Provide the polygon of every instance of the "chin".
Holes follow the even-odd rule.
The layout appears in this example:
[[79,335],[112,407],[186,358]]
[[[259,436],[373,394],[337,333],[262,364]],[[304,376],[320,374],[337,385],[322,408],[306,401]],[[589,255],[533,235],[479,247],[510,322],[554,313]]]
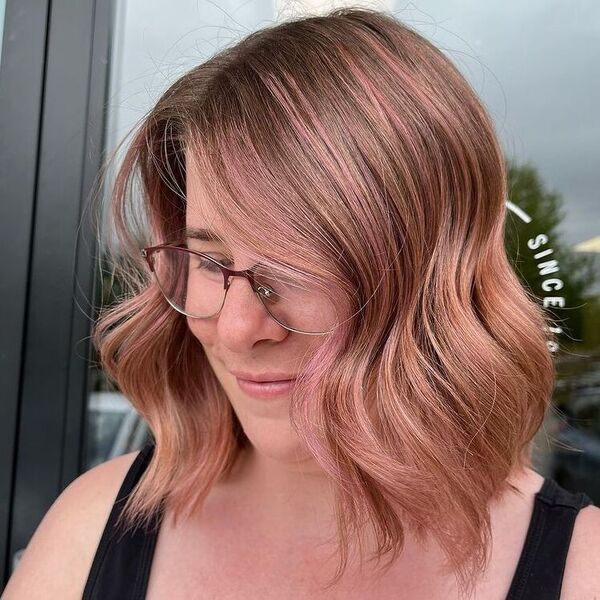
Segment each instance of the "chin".
[[253,451],[274,461],[285,463],[297,463],[312,460],[312,457],[291,426],[289,419],[268,419],[252,416],[239,419]]
[[313,459],[312,457],[292,427],[289,416],[290,404],[289,397],[285,396],[269,399],[258,399],[247,395],[241,391],[235,377],[221,366],[220,362],[207,353],[208,360],[221,384],[237,417],[253,451],[278,462],[295,463]]

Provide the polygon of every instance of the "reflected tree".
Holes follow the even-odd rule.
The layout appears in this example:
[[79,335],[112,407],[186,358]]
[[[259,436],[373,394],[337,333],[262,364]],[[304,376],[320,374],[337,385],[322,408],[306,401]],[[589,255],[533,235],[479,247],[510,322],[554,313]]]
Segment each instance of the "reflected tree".
[[[597,261],[593,255],[577,252],[562,239],[560,225],[565,217],[564,200],[558,192],[546,189],[536,168],[528,163],[520,165],[508,160],[508,199],[532,219],[527,224],[517,215],[509,210],[505,227],[505,242],[508,256],[523,285],[531,291],[541,302],[544,297],[564,297],[564,307],[548,306],[545,310],[549,312],[555,323],[562,328],[563,333],[558,335],[562,350],[569,351],[598,348],[600,340],[596,331],[600,322],[600,309],[598,297],[589,290],[600,278]],[[543,282],[551,278],[562,281],[562,288],[544,291]],[[550,250],[546,256],[535,258],[536,254]]]

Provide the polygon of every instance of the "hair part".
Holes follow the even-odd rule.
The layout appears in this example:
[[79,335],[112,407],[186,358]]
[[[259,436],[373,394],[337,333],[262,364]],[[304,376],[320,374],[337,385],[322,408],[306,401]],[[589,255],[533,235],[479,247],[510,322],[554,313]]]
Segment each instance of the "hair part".
[[168,503],[176,520],[199,509],[213,485],[228,474],[246,438],[226,396],[184,318],[165,302],[140,256],[140,243],[161,243],[179,238],[186,222],[186,154],[201,175],[207,197],[241,248],[271,260],[274,267],[311,282],[328,282],[343,298],[354,315],[309,358],[292,397],[290,415],[295,430],[336,486],[339,562],[332,586],[346,570],[352,539],[362,544],[367,523],[375,533],[375,562],[388,557],[384,572],[400,554],[409,531],[423,541],[429,535],[440,545],[463,593],[470,591],[487,564],[491,536],[489,503],[510,488],[517,491],[507,480],[512,471],[529,465],[531,442],[549,406],[554,383],[554,365],[546,342],[552,339],[547,315],[520,283],[507,258],[504,243],[507,175],[503,155],[489,115],[466,80],[440,50],[392,15],[366,8],[338,8],[326,14],[287,21],[255,32],[196,67],[174,82],[140,123],[117,174],[109,209],[115,236],[109,251],[128,289],[119,302],[102,313],[93,336],[104,369],[147,422],[157,444],[150,465],[126,504],[121,517],[130,526],[149,522],[154,511]]

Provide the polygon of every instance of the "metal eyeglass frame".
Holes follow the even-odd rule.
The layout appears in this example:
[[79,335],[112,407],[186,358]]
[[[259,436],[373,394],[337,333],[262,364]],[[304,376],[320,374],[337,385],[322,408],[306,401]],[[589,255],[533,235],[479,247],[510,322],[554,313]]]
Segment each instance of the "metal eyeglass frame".
[[[263,300],[263,290],[273,293],[273,291],[267,286],[260,284],[255,280],[252,268],[238,271],[227,268],[212,257],[198,251],[189,249],[185,244],[163,244],[154,246],[142,248],[141,253],[154,277],[161,292],[171,307],[180,313],[191,318],[198,319],[206,319],[213,318],[219,314],[224,304],[230,284],[230,278],[235,276],[246,278],[270,317],[287,330],[305,335],[313,335],[320,336],[330,334],[334,329],[323,332],[306,332],[292,328],[284,324],[275,317],[268,309]],[[217,265],[222,272],[225,292],[222,305],[217,312],[209,317],[198,317],[194,315],[190,315],[172,303],[163,290],[157,277],[154,267],[153,254],[162,249],[172,249],[197,255]]]

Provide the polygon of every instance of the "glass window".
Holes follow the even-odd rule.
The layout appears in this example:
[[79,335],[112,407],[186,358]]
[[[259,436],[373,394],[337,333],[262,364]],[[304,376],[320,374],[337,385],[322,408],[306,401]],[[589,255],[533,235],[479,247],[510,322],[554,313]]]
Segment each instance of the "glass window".
[[0,0],[0,61],[1,59],[2,47],[3,37],[4,23],[6,3],[6,0]]

